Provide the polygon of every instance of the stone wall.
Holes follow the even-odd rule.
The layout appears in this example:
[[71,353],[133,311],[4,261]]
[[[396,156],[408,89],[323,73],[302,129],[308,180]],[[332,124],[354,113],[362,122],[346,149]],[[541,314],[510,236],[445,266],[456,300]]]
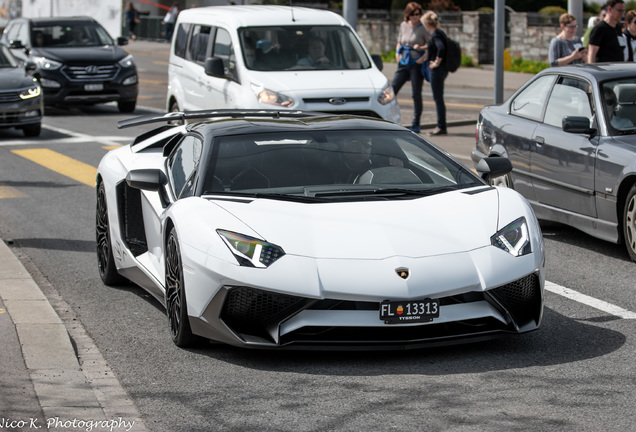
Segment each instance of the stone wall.
[[[448,36],[460,43],[463,53],[470,56],[475,64],[492,64],[494,60],[494,14],[481,12],[454,13],[440,14],[440,27],[446,32]],[[520,57],[528,60],[547,61],[550,40],[557,35],[560,30],[558,24],[551,22],[538,22],[534,18],[529,22],[527,13],[509,13],[509,25],[510,33],[506,39],[512,57]],[[388,20],[360,18],[357,25],[357,32],[370,53],[381,54],[395,48],[400,23]]]

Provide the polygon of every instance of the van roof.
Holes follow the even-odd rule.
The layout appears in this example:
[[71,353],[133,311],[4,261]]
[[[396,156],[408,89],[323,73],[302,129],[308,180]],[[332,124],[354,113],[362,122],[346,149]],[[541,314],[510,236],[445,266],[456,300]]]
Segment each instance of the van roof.
[[200,7],[183,10],[179,13],[178,21],[185,21],[211,25],[224,24],[233,28],[260,26],[283,25],[348,25],[342,16],[330,11],[300,7],[279,6],[271,5],[234,5],[230,6],[220,6]]

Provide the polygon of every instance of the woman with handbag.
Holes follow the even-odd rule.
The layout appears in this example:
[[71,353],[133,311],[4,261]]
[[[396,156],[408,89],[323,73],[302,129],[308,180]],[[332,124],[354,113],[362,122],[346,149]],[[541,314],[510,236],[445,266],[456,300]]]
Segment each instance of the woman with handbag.
[[398,67],[391,84],[396,95],[407,80],[411,82],[414,107],[413,120],[410,129],[415,132],[420,132],[420,120],[422,112],[422,88],[424,79],[421,71],[422,65],[426,57],[425,55],[426,45],[428,41],[428,33],[420,21],[423,11],[421,5],[415,2],[410,2],[405,6],[404,19],[400,26],[396,51],[396,58],[398,63]]

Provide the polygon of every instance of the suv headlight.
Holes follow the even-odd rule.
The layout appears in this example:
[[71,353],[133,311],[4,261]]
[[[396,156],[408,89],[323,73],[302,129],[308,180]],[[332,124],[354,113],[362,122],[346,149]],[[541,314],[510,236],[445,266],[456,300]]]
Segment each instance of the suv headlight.
[[384,88],[378,97],[378,102],[383,105],[385,105],[389,103],[395,99],[395,94],[393,89],[390,83],[384,87]]
[[271,90],[266,89],[261,85],[251,83],[251,88],[260,103],[262,103],[279,106],[288,107],[292,105],[294,101],[290,98],[278,92]]
[[132,55],[129,55],[127,56],[118,62],[120,66],[121,66],[124,68],[130,68],[135,66],[134,60]]
[[530,238],[528,228],[528,224],[525,217],[521,217],[508,225],[491,237],[491,244],[517,257],[526,255],[532,252]]
[[59,69],[62,65],[63,64],[54,60],[48,59],[45,57],[36,57],[34,60],[36,64],[40,69],[47,70],[55,70]]
[[261,268],[266,268],[286,254],[279,246],[251,237],[225,230],[217,229],[217,232],[233,254],[241,266]]
[[35,87],[31,87],[20,91],[20,98],[24,100],[33,98],[37,97],[41,95],[41,87],[38,85],[33,86]]

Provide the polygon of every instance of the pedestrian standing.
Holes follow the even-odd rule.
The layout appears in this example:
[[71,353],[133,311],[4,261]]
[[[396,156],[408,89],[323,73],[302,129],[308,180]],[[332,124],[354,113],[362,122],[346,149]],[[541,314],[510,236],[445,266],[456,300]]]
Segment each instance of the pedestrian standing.
[[168,11],[162,22],[165,26],[165,37],[166,41],[170,42],[171,40],[174,29],[174,27],[179,11],[178,4],[179,3],[175,2]]
[[607,8],[607,12],[604,20],[598,23],[592,30],[590,34],[588,52],[588,63],[605,62],[621,62],[625,60],[624,53],[626,43],[625,38],[618,25],[626,11],[624,0],[608,0],[606,4]]
[[421,5],[415,2],[409,2],[406,6],[404,12],[404,19],[401,24],[399,30],[398,41],[396,47],[396,57],[398,66],[391,83],[393,90],[396,96],[406,81],[411,81],[412,95],[414,105],[413,120],[410,129],[415,132],[420,132],[420,121],[423,107],[422,98],[422,90],[424,78],[422,74],[422,63],[426,60],[425,51],[429,35],[420,21],[423,11]]
[[594,16],[589,18],[587,28],[582,38],[582,41],[585,48],[588,48],[589,44],[589,36],[594,26],[600,22],[600,21],[604,20],[607,12],[607,6],[603,5],[600,11],[598,16]]
[[635,55],[636,49],[636,10],[631,10],[626,13],[625,19],[625,29],[623,33],[626,39],[626,45],[625,60],[631,62],[636,61]]
[[563,13],[559,19],[561,31],[556,37],[551,40],[549,48],[549,62],[551,66],[561,66],[571,64],[579,64],[584,62],[583,59],[586,58],[587,53],[580,38],[576,34],[578,26],[575,17],[568,13]]
[[444,82],[448,74],[446,62],[447,43],[448,39],[445,33],[439,27],[439,19],[437,14],[432,11],[427,11],[421,19],[427,31],[431,34],[427,48],[431,90],[436,107],[437,121],[437,127],[428,134],[432,136],[447,134],[446,113],[446,109],[444,99]]
[[139,14],[133,5],[132,2],[128,2],[126,8],[125,16],[127,25],[127,28],[129,33],[129,37],[134,40],[137,38],[135,32],[136,26],[139,21]]

